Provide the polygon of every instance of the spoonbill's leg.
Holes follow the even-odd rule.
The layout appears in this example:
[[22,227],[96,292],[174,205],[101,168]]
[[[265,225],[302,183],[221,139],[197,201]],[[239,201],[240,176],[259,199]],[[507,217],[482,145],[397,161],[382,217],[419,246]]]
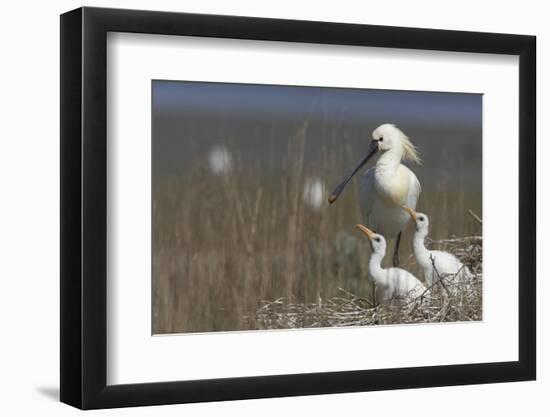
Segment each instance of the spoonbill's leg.
[[398,254],[400,243],[401,236],[401,232],[399,232],[397,236],[397,237],[394,250],[393,259],[393,266],[395,267],[399,266],[399,258]]

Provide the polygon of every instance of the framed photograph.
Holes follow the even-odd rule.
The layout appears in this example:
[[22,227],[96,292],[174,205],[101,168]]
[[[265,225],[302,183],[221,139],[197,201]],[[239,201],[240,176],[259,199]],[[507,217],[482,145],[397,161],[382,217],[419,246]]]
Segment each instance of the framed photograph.
[[61,401],[85,409],[534,380],[536,369],[535,38],[531,36],[209,15],[93,8],[81,8],[61,15]]

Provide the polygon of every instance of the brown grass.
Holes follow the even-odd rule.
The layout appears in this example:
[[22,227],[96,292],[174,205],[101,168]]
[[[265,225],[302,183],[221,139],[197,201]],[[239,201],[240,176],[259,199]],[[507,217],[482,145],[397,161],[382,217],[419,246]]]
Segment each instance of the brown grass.
[[[359,157],[340,145],[342,138],[333,138],[332,145],[322,151],[322,161],[309,165],[304,157],[308,124],[303,124],[289,143],[286,171],[283,176],[258,167],[244,167],[222,176],[214,176],[197,164],[184,176],[155,179],[153,200],[153,333],[168,333],[244,330],[267,327],[265,322],[255,318],[264,300],[282,300],[283,305],[324,306],[335,304],[345,289],[352,305],[365,306],[361,300],[372,300],[372,284],[367,280],[368,242],[354,227],[361,220],[355,183],[345,191],[335,204],[315,210],[304,204],[302,187],[307,178],[314,176],[322,178],[329,188],[335,186]],[[437,239],[469,235],[481,231],[466,211],[470,208],[481,213],[481,196],[464,192],[435,189],[422,191],[418,209],[431,214],[428,207],[438,207],[438,212],[431,215],[431,237]],[[420,276],[411,254],[411,230],[407,229],[402,239],[401,258],[405,268]],[[239,167],[239,154],[232,151]],[[303,320],[302,326],[310,326],[310,320]],[[327,321],[319,320],[324,325],[334,325]]]

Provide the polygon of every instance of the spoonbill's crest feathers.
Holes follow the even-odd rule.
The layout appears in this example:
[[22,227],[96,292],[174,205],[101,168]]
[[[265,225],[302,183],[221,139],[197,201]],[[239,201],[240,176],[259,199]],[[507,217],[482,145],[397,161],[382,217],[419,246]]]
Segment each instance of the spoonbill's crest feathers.
[[[403,152],[402,157],[404,160],[412,162],[419,165],[422,163],[418,150],[406,135],[398,128],[393,124],[386,123],[381,125],[373,131],[373,139],[378,140],[381,138],[389,139],[389,141],[401,143],[402,150]],[[381,143],[381,150],[384,150],[383,146]]]

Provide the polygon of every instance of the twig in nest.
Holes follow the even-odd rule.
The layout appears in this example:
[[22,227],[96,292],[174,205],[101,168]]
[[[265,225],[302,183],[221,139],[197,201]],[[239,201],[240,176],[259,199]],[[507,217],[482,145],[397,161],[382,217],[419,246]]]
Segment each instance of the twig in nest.
[[435,259],[431,253],[430,255],[430,259],[433,267],[433,271],[434,271],[438,278],[437,282],[431,286],[430,285],[430,289],[434,285],[438,283],[442,284],[441,285],[445,290],[448,296],[450,296],[450,292],[446,286],[443,282],[443,279],[439,273],[435,265]]
[[477,215],[472,211],[474,210],[469,209],[468,212],[479,224],[482,224],[482,219]]

